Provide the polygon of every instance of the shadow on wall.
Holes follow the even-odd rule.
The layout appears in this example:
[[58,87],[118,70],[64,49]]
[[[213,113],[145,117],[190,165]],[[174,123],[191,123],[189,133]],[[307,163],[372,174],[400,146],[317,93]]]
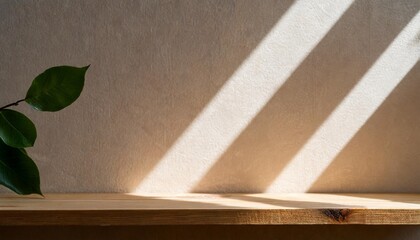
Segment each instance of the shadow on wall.
[[[362,77],[406,25],[418,11],[418,7],[410,8],[394,1],[369,2],[356,0],[330,31],[286,82],[259,114],[243,132],[194,189],[195,192],[262,192],[266,190],[286,165]],[[347,151],[346,159],[348,163],[334,164],[329,170],[329,177],[325,177],[318,187],[313,187],[314,191],[330,191],[383,190],[398,189],[413,190],[413,180],[419,179],[414,172],[419,169],[418,162],[418,150],[404,146],[398,146],[398,142],[411,142],[412,147],[419,140],[413,135],[417,134],[409,126],[417,127],[415,123],[416,116],[413,112],[413,120],[402,127],[394,126],[395,135],[388,137],[389,142],[379,141],[374,143],[376,151],[369,150],[368,138],[353,144],[365,144],[364,151]],[[390,118],[397,119],[403,112],[396,111],[401,107],[393,105],[394,109],[387,115],[376,118],[377,125],[386,125],[390,123]],[[297,182],[306,174],[311,174],[311,167],[301,167],[308,172],[297,172],[295,178],[289,180]],[[394,147],[374,157],[371,155],[380,150],[381,144],[387,145],[395,143]],[[390,161],[390,151],[394,162],[401,158],[402,164],[382,164]],[[379,140],[382,129],[376,128],[371,134],[379,136],[373,140]],[[338,181],[334,178],[338,172],[343,174]],[[373,173],[375,167],[382,168],[379,173]],[[278,186],[275,191],[284,191],[283,186]],[[408,98],[399,93],[400,101]],[[371,175],[378,179],[368,182]],[[364,165],[364,160],[371,161],[368,166]],[[379,158],[388,152],[387,159]],[[412,103],[410,109],[420,105]],[[406,132],[396,132],[403,127]],[[388,177],[393,176],[394,182]],[[394,179],[400,177],[400,182]],[[359,170],[366,167],[363,171]]]
[[115,127],[124,130],[125,134],[120,134],[121,140],[118,144],[120,148],[110,154],[117,153],[111,160],[118,160],[117,171],[113,170],[111,175],[119,178],[118,186],[124,186],[123,191],[132,191],[143,179],[184,131],[199,113],[270,30],[293,1],[279,2],[269,1],[260,3],[255,1],[180,1],[162,4],[156,3],[154,16],[163,17],[157,25],[151,27],[149,42],[138,43],[139,52],[145,51],[151,55],[137,60],[139,65],[144,65],[144,69],[138,70],[134,69],[128,70],[127,75],[138,72],[136,76],[126,76],[127,82],[114,81],[116,89],[122,83],[122,93],[129,85],[132,91],[127,95],[123,93],[119,94],[127,102],[114,108],[111,117],[115,123],[122,122],[134,117],[132,121],[127,122],[133,126]]
[[[39,165],[45,192],[101,192],[116,191],[125,192],[133,190],[153,168],[190,124],[291,6],[293,1],[106,1],[47,1],[0,2],[0,15],[5,17],[0,24],[2,49],[0,82],[10,89],[24,90],[39,70],[58,64],[79,65],[91,63],[84,92],[75,105],[49,118],[26,110],[37,125],[39,134],[36,148],[30,150]],[[319,44],[194,189],[198,192],[262,192],[267,188],[310,137],[417,12],[418,7],[391,0],[375,1],[356,0]],[[352,159],[352,164],[365,159],[372,159],[371,166],[383,168],[369,185],[358,183],[371,189],[383,189],[382,178],[387,171],[394,171],[392,176],[397,177],[409,167],[417,169],[407,158],[402,160],[406,165],[380,165],[380,158],[368,158],[373,152],[367,149],[354,153],[348,151],[347,155],[338,159]],[[393,146],[387,157],[418,155],[414,147],[413,131],[410,135],[394,132],[395,142],[381,142]],[[357,178],[357,174],[336,182],[324,183],[331,180],[330,173],[346,170],[333,168],[313,187],[314,191],[326,191],[352,189],[346,182]],[[417,177],[411,175],[394,182],[393,188],[408,189],[409,182]],[[396,120],[402,114],[394,109],[383,116]],[[408,153],[400,153],[408,149],[398,146],[398,141],[407,142],[411,140]],[[375,124],[388,126],[389,120],[377,117]],[[15,95],[8,91],[1,95],[0,99],[14,99]],[[395,105],[406,98],[400,93]],[[414,127],[416,115],[407,123]],[[10,77],[18,80],[3,84]],[[366,144],[371,136],[360,139]],[[379,140],[375,145],[376,149],[381,148]],[[296,179],[305,174],[301,172],[296,174]],[[379,134],[377,127],[371,134]],[[351,171],[359,171],[355,165]]]
[[412,183],[420,183],[420,153],[419,149],[420,135],[420,114],[419,110],[420,102],[419,87],[420,65],[418,62],[414,67],[369,120],[359,131],[349,143],[341,152],[318,180],[312,185],[310,192],[350,192],[354,191],[365,192],[420,192],[420,186]]
[[[45,52],[41,54],[35,50],[26,56],[31,61],[53,66],[67,58],[77,65],[88,59],[92,65],[84,92],[77,105],[60,114],[53,122],[38,117],[37,122],[40,134],[39,140],[32,154],[39,164],[46,192],[97,191],[103,192],[112,191],[126,192],[135,188],[220,88],[247,57],[294,1],[250,1],[67,1],[58,3],[53,1],[26,2],[9,9],[17,26],[11,38],[18,39],[18,45],[29,45],[30,40]],[[25,50],[10,44],[10,48],[25,56]],[[38,30],[29,37],[30,28]],[[43,35],[49,36],[48,43]],[[48,56],[48,61],[42,58]]]

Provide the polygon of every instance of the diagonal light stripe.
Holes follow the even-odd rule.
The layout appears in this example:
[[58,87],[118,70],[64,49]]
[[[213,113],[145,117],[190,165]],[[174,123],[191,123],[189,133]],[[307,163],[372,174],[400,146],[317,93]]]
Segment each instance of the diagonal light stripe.
[[[162,192],[168,193],[181,192],[186,192],[191,190],[266,104],[303,60],[328,32],[340,17],[348,8],[353,0],[345,0],[341,1],[331,0],[321,2],[305,0],[295,2],[247,59],[243,63],[204,109],[184,132],[155,167],[138,186],[135,192],[147,193]],[[165,182],[163,190],[161,182]],[[159,184],[159,189],[153,187]]]
[[[351,91],[312,136],[283,170],[267,190],[269,192],[306,192],[359,130],[374,113],[392,91],[419,60],[420,54],[420,48],[417,40],[417,32],[420,28],[420,13],[418,13],[402,31]],[[296,174],[300,175],[299,181],[294,181],[291,179],[296,179]]]

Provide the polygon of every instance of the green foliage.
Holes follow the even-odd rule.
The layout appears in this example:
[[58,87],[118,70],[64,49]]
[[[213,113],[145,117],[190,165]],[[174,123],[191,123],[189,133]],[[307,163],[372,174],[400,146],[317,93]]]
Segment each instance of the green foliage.
[[66,66],[58,66],[46,70],[34,79],[26,95],[25,101],[34,108],[41,111],[58,111],[66,107],[75,101],[79,97],[84,85],[84,77],[89,66],[81,68]]
[[3,109],[5,110],[0,111],[0,137],[7,145],[18,148],[32,147],[34,144],[37,135],[35,126],[29,118],[19,112],[7,109]]
[[36,165],[33,161],[22,149],[10,147],[0,140],[0,183],[5,186],[19,194],[31,194],[33,193],[42,195],[40,188],[40,180],[39,173],[38,169]]
[[10,189],[19,194],[38,194],[42,195],[40,188],[40,180],[38,168],[34,162],[27,154],[24,148],[33,146],[37,135],[35,126],[30,119],[21,113],[6,108],[17,105],[21,102],[25,101],[35,109],[41,111],[58,111],[72,104],[80,95],[84,86],[85,74],[89,66],[80,68],[69,66],[57,66],[46,70],[34,79],[26,95],[25,99],[23,99],[0,108],[0,184]]

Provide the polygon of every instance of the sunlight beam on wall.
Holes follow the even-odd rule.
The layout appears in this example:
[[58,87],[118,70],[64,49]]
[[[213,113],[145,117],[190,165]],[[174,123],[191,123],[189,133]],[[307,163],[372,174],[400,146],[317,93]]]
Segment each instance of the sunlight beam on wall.
[[170,193],[191,191],[198,182],[267,103],[304,59],[328,32],[353,1],[349,0],[338,1],[332,0],[318,2],[304,0],[295,2],[257,47],[235,72],[203,110],[177,140],[155,167],[136,188],[134,192],[147,193],[161,192]]
[[[420,27],[420,13],[418,13],[402,31],[379,58],[375,63],[343,100],[340,104],[329,116],[283,170],[267,190],[267,192],[306,192],[325,170],[334,159],[379,107],[393,90],[418,61],[420,57],[420,48],[417,34]],[[298,182],[294,181],[298,172],[301,177]]]

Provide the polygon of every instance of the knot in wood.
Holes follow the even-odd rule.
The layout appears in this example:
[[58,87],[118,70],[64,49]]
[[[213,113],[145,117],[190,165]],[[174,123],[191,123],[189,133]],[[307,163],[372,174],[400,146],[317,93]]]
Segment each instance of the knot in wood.
[[344,222],[346,219],[350,214],[350,210],[348,209],[325,209],[321,211],[323,212],[322,213],[328,217],[334,220],[335,221],[340,222]]

